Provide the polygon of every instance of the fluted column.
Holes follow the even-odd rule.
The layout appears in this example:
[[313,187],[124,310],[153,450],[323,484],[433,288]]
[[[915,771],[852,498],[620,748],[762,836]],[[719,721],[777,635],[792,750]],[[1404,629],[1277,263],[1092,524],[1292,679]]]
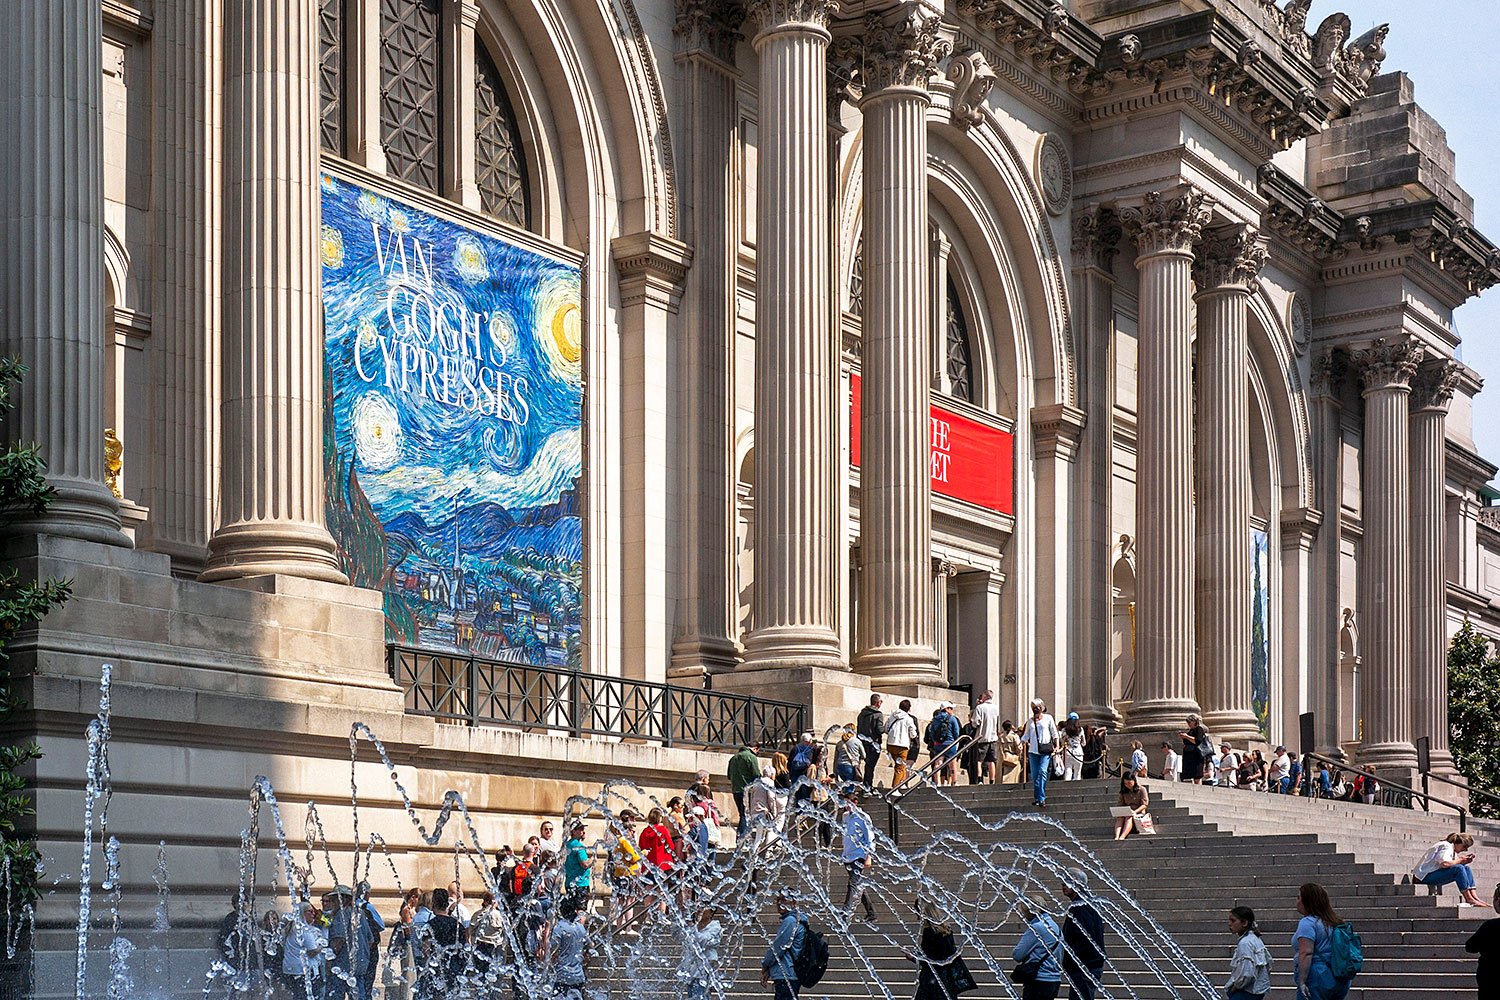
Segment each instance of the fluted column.
[[685,380],[682,434],[682,532],[680,582],[671,666],[674,674],[699,675],[733,669],[739,658],[734,562],[735,517],[734,408],[735,267],[741,238],[732,201],[738,195],[729,180],[738,139],[736,91],[739,75],[733,64],[733,51],[739,36],[730,22],[732,6],[725,0],[678,0],[677,11],[678,62],[691,125],[685,138],[689,151],[684,170],[684,230],[697,258],[688,275],[681,307]]
[[123,545],[117,501],[104,483],[105,302],[103,252],[102,20],[98,0],[48,0],[0,4],[0,30],[5,82],[0,98],[0,328],[0,354],[21,359],[30,372],[12,393],[14,411],[4,423],[8,443],[37,443],[55,497],[45,514],[30,518],[13,529]]
[[1134,730],[1161,730],[1179,726],[1186,714],[1197,710],[1193,687],[1194,659],[1194,535],[1191,470],[1193,457],[1191,323],[1193,247],[1210,216],[1212,200],[1191,188],[1149,195],[1144,204],[1122,210],[1122,220],[1134,229],[1139,277],[1139,348],[1137,500],[1138,568],[1136,696],[1126,723]]
[[1368,767],[1410,772],[1416,763],[1412,729],[1411,654],[1411,569],[1410,526],[1411,505],[1408,400],[1411,381],[1422,353],[1418,343],[1404,338],[1377,341],[1370,347],[1353,353],[1363,381],[1365,407],[1362,458],[1362,507],[1363,537],[1360,554],[1361,635],[1364,651],[1360,695],[1363,730],[1360,762]]
[[476,180],[475,119],[476,70],[475,65],[476,29],[479,17],[479,0],[445,0],[443,15],[444,43],[441,47],[441,97],[443,105],[440,121],[443,137],[444,156],[440,158],[443,194],[449,199],[475,211],[481,210],[481,199]]
[[1431,767],[1435,772],[1452,774],[1454,767],[1448,744],[1445,521],[1445,422],[1449,404],[1462,367],[1456,361],[1441,359],[1421,364],[1412,382],[1410,401],[1411,490],[1412,642],[1411,680],[1413,723],[1412,738],[1429,737]]
[[[174,572],[194,577],[203,570],[217,505],[218,393],[220,319],[219,215],[221,210],[220,109],[214,82],[221,68],[221,2],[163,5],[157,9],[151,49],[162,100],[156,120],[156,155],[151,172],[157,231],[151,331],[156,460],[163,473],[155,476],[149,497],[152,550],[171,556]],[[126,460],[135,448],[126,440]]]
[[220,523],[211,540],[209,566],[201,578],[214,581],[275,573],[345,583],[323,515],[322,305],[320,291],[316,0],[242,0],[225,5],[224,263],[222,413],[223,452]]
[[1243,225],[1210,232],[1199,247],[1195,278],[1198,290],[1196,482],[1196,691],[1207,728],[1226,739],[1260,740],[1260,728],[1252,706],[1250,667],[1252,590],[1249,533],[1250,506],[1248,392],[1248,318],[1250,293],[1267,253],[1256,231]]
[[757,510],[751,633],[747,640],[747,660],[760,667],[841,665],[835,617],[836,507],[835,353],[830,347],[828,240],[826,64],[832,0],[754,0],[748,8],[760,70],[757,190],[755,458]]
[[1351,359],[1344,350],[1329,350],[1314,358],[1312,365],[1312,411],[1315,422],[1315,456],[1316,494],[1325,518],[1314,546],[1314,629],[1310,658],[1314,668],[1310,675],[1307,708],[1314,713],[1316,753],[1342,754],[1342,735],[1353,731],[1359,708],[1342,695],[1340,633],[1342,625],[1342,500],[1344,488],[1344,408],[1342,402]]
[[1111,703],[1113,528],[1111,523],[1114,451],[1115,360],[1114,288],[1113,261],[1121,234],[1119,220],[1112,210],[1098,207],[1074,214],[1072,240],[1075,303],[1087,348],[1082,354],[1079,380],[1083,406],[1082,480],[1078,505],[1081,512],[1080,541],[1081,600],[1084,623],[1080,660],[1072,671],[1069,701],[1087,724],[1115,726],[1120,718]]
[[927,226],[927,82],[948,47],[938,34],[939,18],[904,9],[895,20],[872,18],[866,24],[861,68],[864,133],[864,288],[861,420],[861,632],[855,664],[859,671],[888,683],[940,682],[942,676],[934,646],[933,587],[931,563],[930,296]]

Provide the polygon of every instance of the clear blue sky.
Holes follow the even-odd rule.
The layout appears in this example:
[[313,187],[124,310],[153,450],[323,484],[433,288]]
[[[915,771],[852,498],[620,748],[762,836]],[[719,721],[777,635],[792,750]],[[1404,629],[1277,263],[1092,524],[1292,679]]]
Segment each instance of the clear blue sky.
[[[1336,9],[1350,14],[1355,38],[1379,22],[1391,25],[1383,71],[1403,70],[1413,79],[1416,100],[1444,126],[1451,147],[1455,150],[1458,181],[1475,199],[1476,228],[1492,241],[1500,244],[1500,76],[1494,68],[1500,56],[1500,0],[1316,0],[1308,19],[1309,31]],[[1463,360],[1485,378],[1488,386],[1475,400],[1475,439],[1482,454],[1491,461],[1500,462],[1500,289],[1498,285],[1462,307],[1456,316]]]

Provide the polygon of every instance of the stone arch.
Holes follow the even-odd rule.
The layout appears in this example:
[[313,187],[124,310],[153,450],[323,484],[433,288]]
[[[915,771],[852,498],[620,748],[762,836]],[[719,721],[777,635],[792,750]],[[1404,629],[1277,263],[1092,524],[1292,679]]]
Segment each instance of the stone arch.
[[1290,333],[1271,301],[1265,289],[1261,288],[1250,299],[1249,349],[1252,363],[1259,371],[1264,390],[1264,402],[1275,433],[1272,441],[1281,475],[1280,484],[1281,494],[1272,509],[1289,509],[1314,506],[1310,427],[1305,392]]
[[542,236],[576,248],[591,245],[590,236],[609,238],[640,231],[677,236],[678,199],[660,75],[631,0],[610,0],[609,4],[571,9],[573,17],[547,2],[506,4],[496,0],[482,0],[477,39],[495,62],[516,110],[525,146],[533,193],[534,224]]

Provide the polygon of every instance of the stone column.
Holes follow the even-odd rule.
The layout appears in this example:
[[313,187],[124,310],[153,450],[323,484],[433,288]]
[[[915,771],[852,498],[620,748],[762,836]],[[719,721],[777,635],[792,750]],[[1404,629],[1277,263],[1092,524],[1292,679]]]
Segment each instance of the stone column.
[[103,231],[102,25],[100,4],[88,0],[0,3],[0,46],[6,78],[0,105],[0,285],[0,354],[19,359],[29,370],[23,382],[11,390],[14,409],[5,424],[8,443],[35,443],[46,466],[45,477],[57,494],[46,512],[13,526],[14,531],[51,534],[118,545],[129,544],[120,530],[119,503],[104,483],[105,305]]
[[479,13],[478,0],[446,0],[442,16],[444,42],[441,48],[441,67],[443,112],[440,123],[443,136],[443,155],[440,159],[443,196],[474,211],[480,211],[481,200],[476,181],[475,120],[475,36]]
[[1263,739],[1252,705],[1250,667],[1252,593],[1250,535],[1248,320],[1250,294],[1267,252],[1254,228],[1237,225],[1210,232],[1199,248],[1194,275],[1198,290],[1196,482],[1196,691],[1208,730],[1239,742]]
[[1421,364],[1412,383],[1410,401],[1411,486],[1412,648],[1411,676],[1413,738],[1429,737],[1432,770],[1452,776],[1454,772],[1452,756],[1448,748],[1445,521],[1445,421],[1449,404],[1462,368],[1457,361],[1440,359]]
[[1341,350],[1329,350],[1314,358],[1312,365],[1312,410],[1315,421],[1315,467],[1316,495],[1323,511],[1324,522],[1317,536],[1314,561],[1314,631],[1311,659],[1315,669],[1311,672],[1307,708],[1314,713],[1316,744],[1311,750],[1326,755],[1342,755],[1341,733],[1351,731],[1358,707],[1342,697],[1340,634],[1343,610],[1341,581],[1343,520],[1342,509],[1344,484],[1343,455],[1344,385],[1350,369],[1348,354]]
[[755,384],[757,535],[754,557],[751,634],[747,638],[747,659],[756,667],[842,667],[836,621],[837,497],[835,493],[837,450],[834,350],[830,348],[828,243],[826,62],[833,0],[754,0],[748,5],[760,70],[758,135]]
[[1120,720],[1111,699],[1113,530],[1111,524],[1114,446],[1115,362],[1114,288],[1113,261],[1121,234],[1120,222],[1112,210],[1094,207],[1074,215],[1072,241],[1075,306],[1087,348],[1082,354],[1079,379],[1084,413],[1078,507],[1080,514],[1079,564],[1082,641],[1071,679],[1069,701],[1087,724],[1116,727]]
[[[169,474],[156,476],[149,498],[151,550],[171,556],[174,572],[195,578],[205,566],[208,542],[217,509],[219,433],[220,255],[221,170],[219,104],[214,83],[221,68],[221,3],[173,4],[157,8],[151,50],[161,87],[152,178],[157,233],[152,306],[152,345],[157,461]],[[134,448],[126,441],[126,461]]]
[[1412,584],[1410,534],[1411,505],[1408,402],[1411,381],[1421,356],[1421,346],[1408,338],[1376,340],[1371,347],[1353,353],[1363,381],[1365,406],[1362,464],[1363,537],[1360,556],[1361,629],[1364,652],[1360,696],[1363,731],[1360,761],[1366,767],[1384,769],[1409,776],[1416,762],[1412,731],[1411,634]]
[[697,259],[688,274],[682,303],[684,402],[680,426],[682,459],[681,562],[672,673],[695,676],[732,669],[738,661],[734,555],[735,524],[734,405],[735,272],[740,240],[734,188],[724,180],[736,157],[738,134],[736,91],[739,74],[732,62],[738,34],[729,24],[729,5],[721,0],[679,2],[676,32],[680,46],[678,58],[690,119],[685,138],[683,228]]
[[346,153],[350,160],[376,173],[385,173],[387,168],[381,134],[380,105],[381,78],[380,57],[381,35],[379,0],[345,0],[346,31],[344,37],[347,50],[345,61]]
[[320,226],[316,0],[243,0],[225,5],[223,276],[222,471],[220,522],[210,541],[209,564],[201,578],[210,581],[277,574],[345,583],[324,521],[322,377],[324,342],[320,285]]
[[1132,230],[1138,248],[1139,294],[1139,349],[1137,501],[1138,568],[1136,697],[1127,720],[1128,728],[1142,731],[1171,730],[1198,708],[1193,689],[1194,643],[1194,536],[1191,471],[1193,454],[1191,324],[1193,247],[1210,216],[1213,200],[1190,188],[1148,194],[1144,204],[1121,210],[1122,219]]
[[1077,467],[1082,435],[1086,428],[1085,413],[1077,407],[1057,403],[1032,408],[1030,415],[1034,448],[1033,510],[1036,523],[1035,626],[1032,697],[1042,698],[1049,707],[1066,712],[1073,706],[1063,706],[1069,692],[1069,670],[1078,664],[1077,631],[1081,524],[1078,514]]
[[939,18],[904,8],[892,19],[872,17],[866,24],[862,64],[864,136],[864,287],[861,422],[861,634],[855,668],[884,684],[942,683],[943,675],[934,646],[933,595],[931,559],[930,318],[927,181],[927,82],[948,47],[938,34]]

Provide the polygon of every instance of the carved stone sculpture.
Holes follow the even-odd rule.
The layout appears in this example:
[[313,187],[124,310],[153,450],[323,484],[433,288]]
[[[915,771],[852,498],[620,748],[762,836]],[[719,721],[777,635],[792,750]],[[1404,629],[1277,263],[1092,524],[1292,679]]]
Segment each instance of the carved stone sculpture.
[[976,50],[967,50],[954,56],[950,62],[947,71],[947,78],[954,88],[952,103],[954,120],[962,128],[972,127],[981,123],[988,96],[998,77],[982,53]]
[[1335,13],[1324,19],[1319,26],[1314,36],[1312,58],[1313,66],[1325,75],[1331,74],[1339,68],[1338,64],[1345,42],[1352,32],[1352,22],[1346,13]]

